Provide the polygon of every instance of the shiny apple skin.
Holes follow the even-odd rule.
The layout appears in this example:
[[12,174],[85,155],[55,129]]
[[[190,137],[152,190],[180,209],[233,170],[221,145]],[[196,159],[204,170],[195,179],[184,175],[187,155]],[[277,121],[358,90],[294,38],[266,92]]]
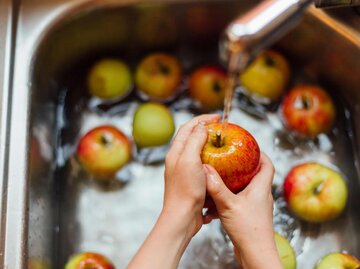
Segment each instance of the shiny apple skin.
[[[208,140],[202,151],[201,158],[203,163],[212,165],[217,171],[223,180],[225,184],[232,192],[236,193],[244,189],[258,171],[260,158],[260,149],[255,139],[249,132],[237,125],[230,123],[229,122],[225,133],[222,123],[212,123],[208,125]],[[216,133],[219,129],[224,136],[222,147],[216,147],[214,144]]]
[[298,165],[291,169],[291,170],[286,177],[283,188],[284,197],[291,211],[303,220],[314,223],[320,223],[333,220],[339,216],[343,211],[346,205],[347,197],[347,188],[345,182],[339,173],[327,167],[317,163],[312,162]]
[[323,257],[316,265],[315,269],[360,269],[360,261],[356,258],[355,257],[345,253],[330,253]]
[[102,255],[95,253],[87,252],[83,252],[85,253],[80,253],[70,258],[66,265],[65,264],[65,269],[90,269],[88,268],[95,269],[115,269],[114,265],[105,257]]
[[178,88],[181,81],[182,71],[181,65],[179,61],[173,56],[168,54],[162,53],[153,53],[143,59],[137,68],[135,76],[135,80],[138,90],[142,92],[151,99],[160,101],[161,100],[165,100],[171,98],[176,92]]
[[276,246],[282,265],[285,269],[296,269],[296,257],[295,253],[288,240],[284,237],[276,232],[275,233],[275,240]]
[[209,66],[204,66],[197,69],[191,74],[189,82],[189,93],[192,98],[200,103],[202,109],[207,110],[213,110],[222,108],[223,106],[227,81],[227,76],[224,70],[216,66],[208,65]]
[[[132,146],[131,142],[126,135],[116,128],[110,125],[106,125],[97,127],[91,130],[81,138],[77,148],[77,155],[78,159],[85,169],[100,179],[110,179],[114,174],[131,160],[132,152]],[[108,140],[105,144],[103,140],[104,137]]]
[[273,50],[266,50],[258,55],[254,61],[240,76],[240,84],[245,87],[248,92],[252,95],[258,96],[270,99],[272,101],[277,100],[285,91],[289,81],[290,73],[290,68],[288,63],[286,59],[279,53]]
[[[285,126],[290,130],[300,135],[313,138],[320,134],[329,131],[332,126],[335,119],[336,111],[335,106],[330,96],[320,87],[311,85],[302,85],[294,88],[287,94],[282,103],[281,110]],[[305,108],[301,101],[304,97],[309,103],[309,107]]]

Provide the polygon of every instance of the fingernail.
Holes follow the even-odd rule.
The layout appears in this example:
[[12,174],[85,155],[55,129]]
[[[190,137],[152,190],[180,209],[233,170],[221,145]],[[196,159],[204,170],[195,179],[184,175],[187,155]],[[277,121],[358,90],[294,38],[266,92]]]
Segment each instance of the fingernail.
[[198,124],[200,126],[205,126],[207,124],[203,121],[199,121]]

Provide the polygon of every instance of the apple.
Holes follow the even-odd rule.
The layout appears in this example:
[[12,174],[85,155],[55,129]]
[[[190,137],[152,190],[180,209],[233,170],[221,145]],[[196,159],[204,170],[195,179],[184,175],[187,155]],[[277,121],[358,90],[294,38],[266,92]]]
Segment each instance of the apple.
[[335,117],[335,107],[333,102],[329,95],[324,90],[317,86],[311,85],[303,85],[293,88],[285,97],[281,106],[282,115],[285,126],[290,130],[300,135],[307,137],[314,137],[329,130],[333,124]]
[[87,252],[83,252],[85,253],[80,253],[73,256],[68,261],[65,266],[65,269],[115,269],[115,267],[107,258],[102,255],[95,253]]
[[131,160],[132,152],[132,145],[130,141],[124,133],[112,126],[108,125],[104,125],[95,128],[91,130],[82,137],[77,148],[77,158],[85,169],[100,179],[110,179],[114,174]]
[[275,51],[271,50],[266,50],[258,55],[254,61],[240,76],[240,83],[247,91],[251,95],[257,97],[261,97],[269,99],[270,101],[274,101],[278,99],[284,92],[289,81],[290,73],[290,68],[288,63],[286,59],[279,53]]
[[88,75],[87,82],[90,93],[94,96],[105,99],[125,97],[130,91],[132,87],[132,76],[129,67],[122,61],[116,59],[112,59],[103,59],[96,63],[91,69]]
[[203,163],[212,165],[217,171],[223,180],[225,184],[232,192],[236,193],[245,188],[257,172],[259,168],[260,152],[259,146],[253,136],[249,132],[237,125],[228,122],[227,128],[223,123],[212,123],[208,125],[208,140],[202,150],[201,157]]
[[28,269],[50,269],[49,263],[44,261],[39,258],[31,257],[28,261]]
[[284,269],[296,269],[296,256],[294,251],[289,242],[286,238],[279,234],[275,232],[275,240],[276,246],[282,265]]
[[227,76],[224,70],[216,66],[204,66],[197,69],[191,74],[189,82],[189,92],[191,97],[195,100],[199,102],[201,107],[205,110],[211,110],[218,109],[222,107],[224,102],[225,92],[227,84]]
[[179,62],[175,57],[168,54],[162,53],[153,53],[141,61],[136,70],[135,81],[138,91],[151,99],[161,101],[166,100],[174,96],[178,88],[181,81],[182,71],[181,66]]
[[291,211],[303,220],[314,223],[319,223],[332,220],[339,216],[345,208],[347,199],[347,188],[345,182],[339,173],[323,165],[313,162],[309,162],[298,165],[292,168],[285,178],[283,187],[284,197]]
[[134,114],[133,123],[133,135],[136,145],[141,148],[144,147],[159,146],[168,143],[171,139],[173,135],[175,130],[175,126],[174,121],[172,114],[167,107],[161,104],[149,102],[143,104],[138,107]]
[[315,267],[315,269],[360,269],[360,261],[356,258],[348,254],[344,253],[330,253],[325,256],[319,260]]

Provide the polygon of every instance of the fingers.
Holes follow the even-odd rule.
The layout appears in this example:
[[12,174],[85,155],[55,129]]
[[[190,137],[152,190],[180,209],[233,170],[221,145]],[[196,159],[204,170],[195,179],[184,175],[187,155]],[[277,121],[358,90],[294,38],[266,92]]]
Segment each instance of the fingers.
[[207,191],[209,195],[210,195],[214,202],[218,211],[220,211],[228,209],[235,203],[236,195],[233,194],[226,186],[221,178],[217,172],[212,166],[204,164],[203,166],[204,166],[206,172],[207,180]]
[[173,167],[176,163],[178,158],[182,152],[186,144],[188,138],[192,132],[194,127],[200,122],[202,122],[206,124],[208,123],[215,122],[219,121],[219,115],[213,114],[206,114],[194,118],[182,126],[179,130],[174,139],[171,147],[166,157],[166,166],[168,166]]
[[271,188],[274,175],[274,167],[270,159],[265,153],[261,152],[260,162],[260,166],[259,171],[254,177],[246,189],[249,189],[264,190],[266,193],[271,192]]

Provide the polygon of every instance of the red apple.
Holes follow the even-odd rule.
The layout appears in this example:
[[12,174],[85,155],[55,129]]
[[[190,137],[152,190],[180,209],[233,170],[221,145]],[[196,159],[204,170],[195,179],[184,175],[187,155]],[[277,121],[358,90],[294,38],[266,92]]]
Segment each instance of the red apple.
[[282,113],[285,126],[292,131],[301,135],[309,137],[314,137],[329,130],[333,124],[335,117],[335,107],[331,98],[325,91],[317,86],[309,85],[304,85],[302,86],[298,86],[294,88],[287,94],[282,103]]
[[223,180],[225,184],[232,192],[236,193],[245,188],[257,172],[259,168],[260,152],[259,146],[253,136],[249,132],[237,125],[229,123],[225,130],[222,123],[212,123],[208,125],[208,140],[203,149],[201,156],[203,163],[212,165],[217,171]]
[[317,264],[315,268],[316,269],[360,269],[360,261],[356,258],[348,254],[344,253],[330,253],[323,257]]
[[197,69],[191,74],[189,84],[189,92],[191,97],[195,100],[199,102],[201,106],[204,110],[209,110],[218,109],[223,106],[226,87],[227,81],[227,76],[224,70],[216,66],[204,66]]
[[143,59],[137,68],[135,76],[135,82],[137,87],[140,92],[144,94],[151,99],[156,100],[165,100],[173,97],[177,90],[181,81],[182,71],[181,66],[179,62],[175,57],[168,54],[162,53],[155,53],[150,55]]
[[283,188],[284,193],[284,197],[291,211],[299,217],[304,220],[315,223],[319,223],[332,220],[339,216],[345,208],[347,199],[347,188],[343,179],[339,173],[318,163],[311,162],[298,165],[291,169],[291,170],[286,177]]
[[121,131],[110,125],[105,125],[93,129],[83,136],[80,141],[77,148],[77,157],[84,168],[97,177],[105,179],[111,178],[115,173],[131,160],[132,152],[132,146],[130,140]]
[[107,258],[102,255],[95,253],[87,252],[83,252],[85,253],[80,253],[71,257],[65,266],[65,269],[115,269],[115,267]]

